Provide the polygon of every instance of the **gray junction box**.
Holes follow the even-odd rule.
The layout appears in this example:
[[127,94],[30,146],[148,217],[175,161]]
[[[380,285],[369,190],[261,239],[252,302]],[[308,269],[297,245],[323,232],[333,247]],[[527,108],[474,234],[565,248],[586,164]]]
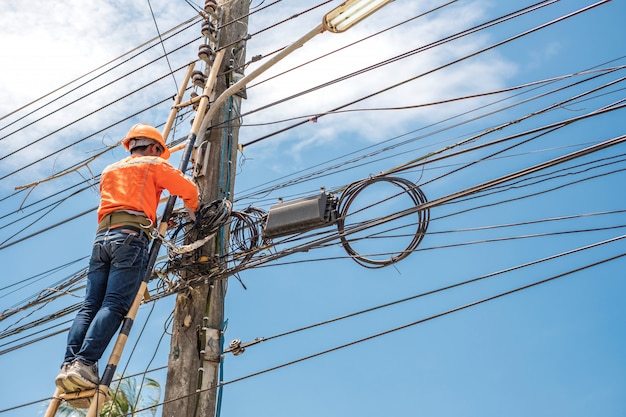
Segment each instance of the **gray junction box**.
[[318,195],[288,202],[280,203],[270,207],[266,224],[263,230],[263,237],[268,239],[300,233],[330,225],[336,221],[337,215],[337,198],[325,193],[322,193]]

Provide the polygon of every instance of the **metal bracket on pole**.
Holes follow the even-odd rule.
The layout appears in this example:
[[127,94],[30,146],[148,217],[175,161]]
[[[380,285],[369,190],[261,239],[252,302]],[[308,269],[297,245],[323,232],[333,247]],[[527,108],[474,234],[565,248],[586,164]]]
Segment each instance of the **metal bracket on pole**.
[[265,338],[261,337],[262,338],[257,338],[252,341],[243,343],[240,339],[235,339],[230,342],[229,347],[225,349],[223,353],[232,353],[235,357],[244,353],[247,347],[260,343],[266,340]]
[[211,143],[207,141],[203,141],[197,148],[196,153],[196,161],[194,173],[194,177],[197,178],[205,177],[208,173],[209,163],[209,157],[210,153]]

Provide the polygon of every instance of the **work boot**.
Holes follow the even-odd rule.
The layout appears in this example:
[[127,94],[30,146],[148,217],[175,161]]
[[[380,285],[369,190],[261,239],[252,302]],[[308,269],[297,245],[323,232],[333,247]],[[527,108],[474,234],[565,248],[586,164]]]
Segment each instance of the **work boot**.
[[60,373],[59,373],[55,379],[55,383],[58,388],[63,392],[70,392],[68,391],[67,382],[67,373],[70,367],[71,367],[71,363],[69,362],[64,362],[61,367]]
[[72,392],[86,390],[96,388],[99,382],[99,377],[97,365],[96,363],[90,365],[79,360],[73,361],[66,374],[65,384],[67,388],[71,389]]

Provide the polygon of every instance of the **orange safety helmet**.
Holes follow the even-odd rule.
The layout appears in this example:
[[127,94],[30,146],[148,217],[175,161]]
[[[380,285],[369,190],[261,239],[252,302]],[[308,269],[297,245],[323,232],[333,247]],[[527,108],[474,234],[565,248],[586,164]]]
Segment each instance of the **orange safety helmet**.
[[122,141],[123,146],[130,151],[130,143],[131,139],[149,139],[156,142],[162,146],[163,150],[161,157],[165,159],[168,159],[170,155],[170,151],[166,145],[162,135],[156,128],[150,125],[142,123],[139,123],[133,126],[132,126],[127,135]]

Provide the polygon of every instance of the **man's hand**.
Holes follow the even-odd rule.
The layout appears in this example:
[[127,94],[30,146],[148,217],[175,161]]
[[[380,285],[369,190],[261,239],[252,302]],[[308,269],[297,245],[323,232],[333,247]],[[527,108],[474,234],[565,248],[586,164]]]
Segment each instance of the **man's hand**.
[[196,213],[192,210],[187,207],[185,207],[185,209],[189,218],[194,222],[196,221]]

